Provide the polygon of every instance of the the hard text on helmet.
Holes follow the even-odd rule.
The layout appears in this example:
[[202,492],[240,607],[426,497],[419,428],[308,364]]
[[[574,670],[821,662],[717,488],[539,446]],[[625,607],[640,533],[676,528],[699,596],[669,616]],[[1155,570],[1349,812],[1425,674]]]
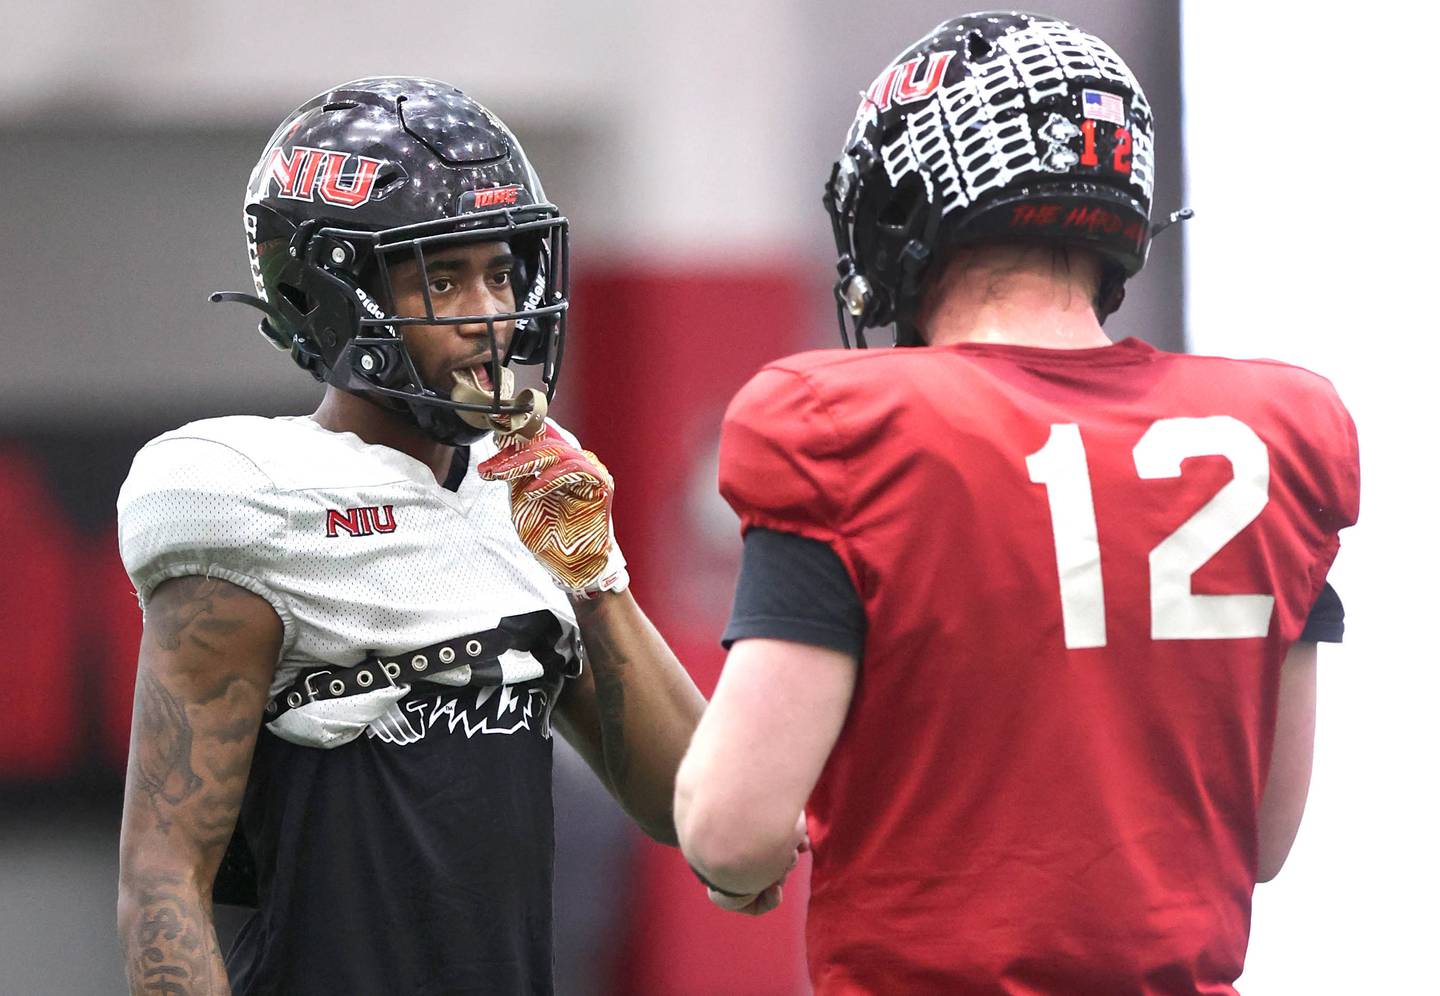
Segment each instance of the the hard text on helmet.
[[1143,224],[1137,220],[1129,220],[1116,213],[1095,205],[1063,206],[1059,204],[1019,204],[1010,209],[1009,227],[1013,229],[1042,228],[1057,228],[1093,234],[1121,235],[1138,243],[1144,236]]

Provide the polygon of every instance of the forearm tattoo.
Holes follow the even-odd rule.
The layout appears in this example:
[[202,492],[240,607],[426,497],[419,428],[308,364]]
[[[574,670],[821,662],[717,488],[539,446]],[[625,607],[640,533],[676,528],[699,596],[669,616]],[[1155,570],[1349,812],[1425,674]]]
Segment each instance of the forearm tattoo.
[[190,767],[194,733],[182,705],[148,669],[141,668],[137,680],[136,731],[131,766],[132,788],[145,793],[154,809],[158,828],[163,833],[169,833],[171,809],[192,796],[201,788],[202,781]]
[[614,785],[619,788],[625,784],[629,774],[630,758],[625,733],[625,679],[630,663],[620,642],[611,631],[610,626],[591,613],[584,628],[584,643],[594,677],[606,768]]
[[143,891],[141,905],[128,949],[129,981],[131,993],[177,996],[198,996],[228,992],[228,983],[224,978],[223,963],[209,915],[171,881],[156,876]]

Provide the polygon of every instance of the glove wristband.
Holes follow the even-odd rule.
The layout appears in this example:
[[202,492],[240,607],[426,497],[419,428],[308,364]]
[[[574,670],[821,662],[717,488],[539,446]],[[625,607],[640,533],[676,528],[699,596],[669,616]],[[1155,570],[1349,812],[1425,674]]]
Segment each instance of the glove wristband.
[[594,582],[580,589],[566,589],[572,596],[584,600],[592,599],[604,592],[624,592],[629,586],[630,580],[625,560],[618,547],[612,542],[605,568]]

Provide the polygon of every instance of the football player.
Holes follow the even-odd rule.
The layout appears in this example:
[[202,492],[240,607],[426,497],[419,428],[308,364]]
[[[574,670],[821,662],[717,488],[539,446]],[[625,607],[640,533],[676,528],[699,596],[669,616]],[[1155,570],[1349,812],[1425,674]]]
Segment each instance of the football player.
[[1013,12],[976,14],[947,21],[902,53],[867,90],[825,193],[839,251],[842,338],[893,323],[895,350],[813,352],[768,365],[736,396],[724,420],[719,484],[744,524],[744,553],[722,680],[679,772],[676,809],[682,848],[719,903],[754,913],[772,906],[807,817],[814,858],[808,925],[808,963],[818,993],[1231,994],[1246,949],[1252,888],[1278,872],[1297,830],[1310,773],[1317,641],[1339,639],[1343,615],[1325,580],[1343,528],[1357,519],[1358,465],[1354,425],[1327,380],[1284,363],[1170,355],[1134,338],[1112,343],[1101,327],[1148,254],[1153,170],[1152,113],[1131,71],[1105,42],[1056,19]]
[[[142,448],[118,499],[121,551],[145,612],[121,844],[119,927],[132,992],[364,994],[551,992],[552,726],[563,733],[647,834],[673,844],[673,776],[704,700],[634,601],[610,521],[611,481],[603,466],[542,414],[559,375],[567,315],[567,221],[548,200],[517,139],[492,113],[453,87],[421,78],[369,78],[337,87],[301,105],[274,133],[250,179],[244,218],[257,295],[216,295],[260,308],[262,333],[327,386],[319,409],[309,416],[210,418],[164,434]],[[243,899],[247,855],[257,909],[222,962],[212,923],[212,892]],[[542,387],[516,392],[510,364],[535,365]]]

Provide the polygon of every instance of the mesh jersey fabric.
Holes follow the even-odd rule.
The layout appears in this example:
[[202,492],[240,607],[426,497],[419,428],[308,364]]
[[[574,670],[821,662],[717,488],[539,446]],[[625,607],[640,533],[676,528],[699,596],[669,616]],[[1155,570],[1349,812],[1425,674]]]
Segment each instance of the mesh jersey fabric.
[[[371,722],[317,728],[314,737],[261,729],[239,822],[257,864],[260,905],[227,957],[235,993],[497,993],[550,991],[552,821],[548,716],[565,683],[582,666],[574,616],[567,600],[514,534],[506,486],[467,473],[453,493],[442,488],[426,466],[397,451],[326,430],[310,419],[236,416],[193,423],[154,439],[139,452],[118,501],[122,557],[143,605],[163,580],[188,574],[222,578],[256,593],[273,605],[286,631],[271,694],[306,672],[352,667],[371,654],[393,654],[488,630],[514,616],[543,610],[557,621],[554,646],[528,648],[550,663],[539,678],[502,685],[472,685],[464,668],[398,688]],[[476,462],[495,452],[488,437],[471,448]]]
[[[193,423],[155,438],[139,452],[117,499],[121,554],[143,606],[156,584],[184,574],[222,577],[267,599],[285,624],[284,645],[271,691],[285,687],[304,667],[354,665],[369,652],[392,654],[493,626],[502,618],[544,607],[573,629],[574,616],[567,600],[520,542],[511,524],[506,486],[468,475],[455,493],[440,488],[427,466],[395,449],[365,443],[351,433],[331,433],[307,417],[277,418],[234,416]],[[377,523],[361,522],[355,535],[329,517],[374,508]],[[488,436],[471,447],[477,463],[495,452]]]

